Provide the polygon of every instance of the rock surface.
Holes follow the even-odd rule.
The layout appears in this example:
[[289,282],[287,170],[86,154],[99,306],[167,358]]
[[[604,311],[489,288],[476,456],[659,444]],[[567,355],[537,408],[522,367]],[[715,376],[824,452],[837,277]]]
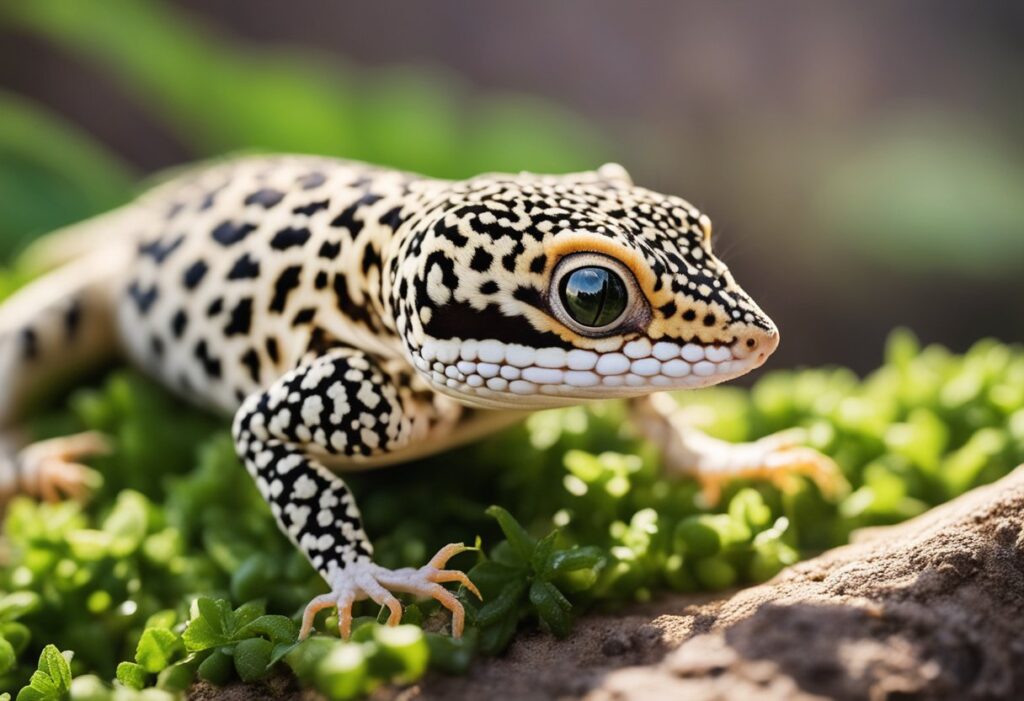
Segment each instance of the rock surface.
[[[463,678],[432,676],[413,688],[383,691],[381,698],[453,701],[457,699],[583,699],[587,701],[753,699],[1024,699],[1024,471],[1023,467],[994,485],[981,488],[905,524],[869,532],[860,541],[791,567],[766,584],[741,591],[726,599],[669,597],[617,615],[594,615],[582,619],[569,639],[561,642],[539,633],[519,637],[504,657],[479,663]],[[210,689],[199,691],[197,698],[211,699]]]

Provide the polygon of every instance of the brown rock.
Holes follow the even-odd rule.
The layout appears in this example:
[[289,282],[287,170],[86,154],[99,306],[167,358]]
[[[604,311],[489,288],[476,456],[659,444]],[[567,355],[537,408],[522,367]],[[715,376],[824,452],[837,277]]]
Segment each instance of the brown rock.
[[502,658],[477,663],[466,678],[432,676],[416,687],[374,694],[377,698],[456,700],[583,699],[590,701],[837,699],[880,701],[919,699],[1024,699],[1024,471],[1023,467],[994,485],[981,488],[905,524],[866,533],[856,542],[790,568],[766,584],[741,591],[729,598],[668,597],[615,615],[599,614],[582,618],[569,640],[560,641],[539,633],[521,635]]

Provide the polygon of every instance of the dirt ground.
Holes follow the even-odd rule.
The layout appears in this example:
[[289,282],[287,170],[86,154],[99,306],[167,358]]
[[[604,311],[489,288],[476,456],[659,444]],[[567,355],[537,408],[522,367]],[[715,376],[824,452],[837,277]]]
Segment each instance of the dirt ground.
[[[561,642],[539,633],[520,637],[503,657],[477,664],[466,678],[431,676],[412,688],[382,690],[376,697],[395,701],[581,699],[587,701],[753,699],[865,699],[870,701],[924,699],[1022,699],[1024,693],[1024,474],[1024,467],[995,484],[981,488],[903,525],[866,532],[857,542],[789,568],[769,583],[741,591],[728,598],[667,597],[616,615],[593,615],[580,620],[570,639]],[[299,697],[290,680],[278,679],[259,689],[194,689],[194,698],[208,700]]]

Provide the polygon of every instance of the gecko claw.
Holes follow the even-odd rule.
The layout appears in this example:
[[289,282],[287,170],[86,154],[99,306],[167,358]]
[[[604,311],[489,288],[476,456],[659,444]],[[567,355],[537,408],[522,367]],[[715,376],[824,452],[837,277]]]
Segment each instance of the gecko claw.
[[392,592],[402,592],[437,600],[452,613],[452,636],[459,639],[464,629],[465,610],[454,594],[440,584],[448,582],[458,582],[482,599],[478,590],[465,573],[455,570],[441,569],[453,555],[472,549],[462,544],[451,544],[444,547],[423,567],[391,570],[367,561],[356,562],[337,572],[329,580],[332,592],[313,598],[304,611],[299,639],[303,640],[311,634],[316,613],[324,609],[334,607],[338,610],[339,632],[343,640],[350,637],[353,617],[352,610],[355,602],[369,598],[379,605],[389,609],[388,626],[398,625],[402,616],[402,605]]

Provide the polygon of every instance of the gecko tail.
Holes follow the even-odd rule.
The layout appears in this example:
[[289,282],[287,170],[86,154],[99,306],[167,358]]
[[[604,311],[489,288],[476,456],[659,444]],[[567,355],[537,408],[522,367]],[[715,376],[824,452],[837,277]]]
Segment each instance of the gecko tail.
[[128,245],[101,247],[45,274],[0,303],[0,428],[13,426],[33,400],[57,389],[76,375],[101,364],[116,354],[118,347],[115,325],[114,295],[125,277],[130,263],[132,250]]

